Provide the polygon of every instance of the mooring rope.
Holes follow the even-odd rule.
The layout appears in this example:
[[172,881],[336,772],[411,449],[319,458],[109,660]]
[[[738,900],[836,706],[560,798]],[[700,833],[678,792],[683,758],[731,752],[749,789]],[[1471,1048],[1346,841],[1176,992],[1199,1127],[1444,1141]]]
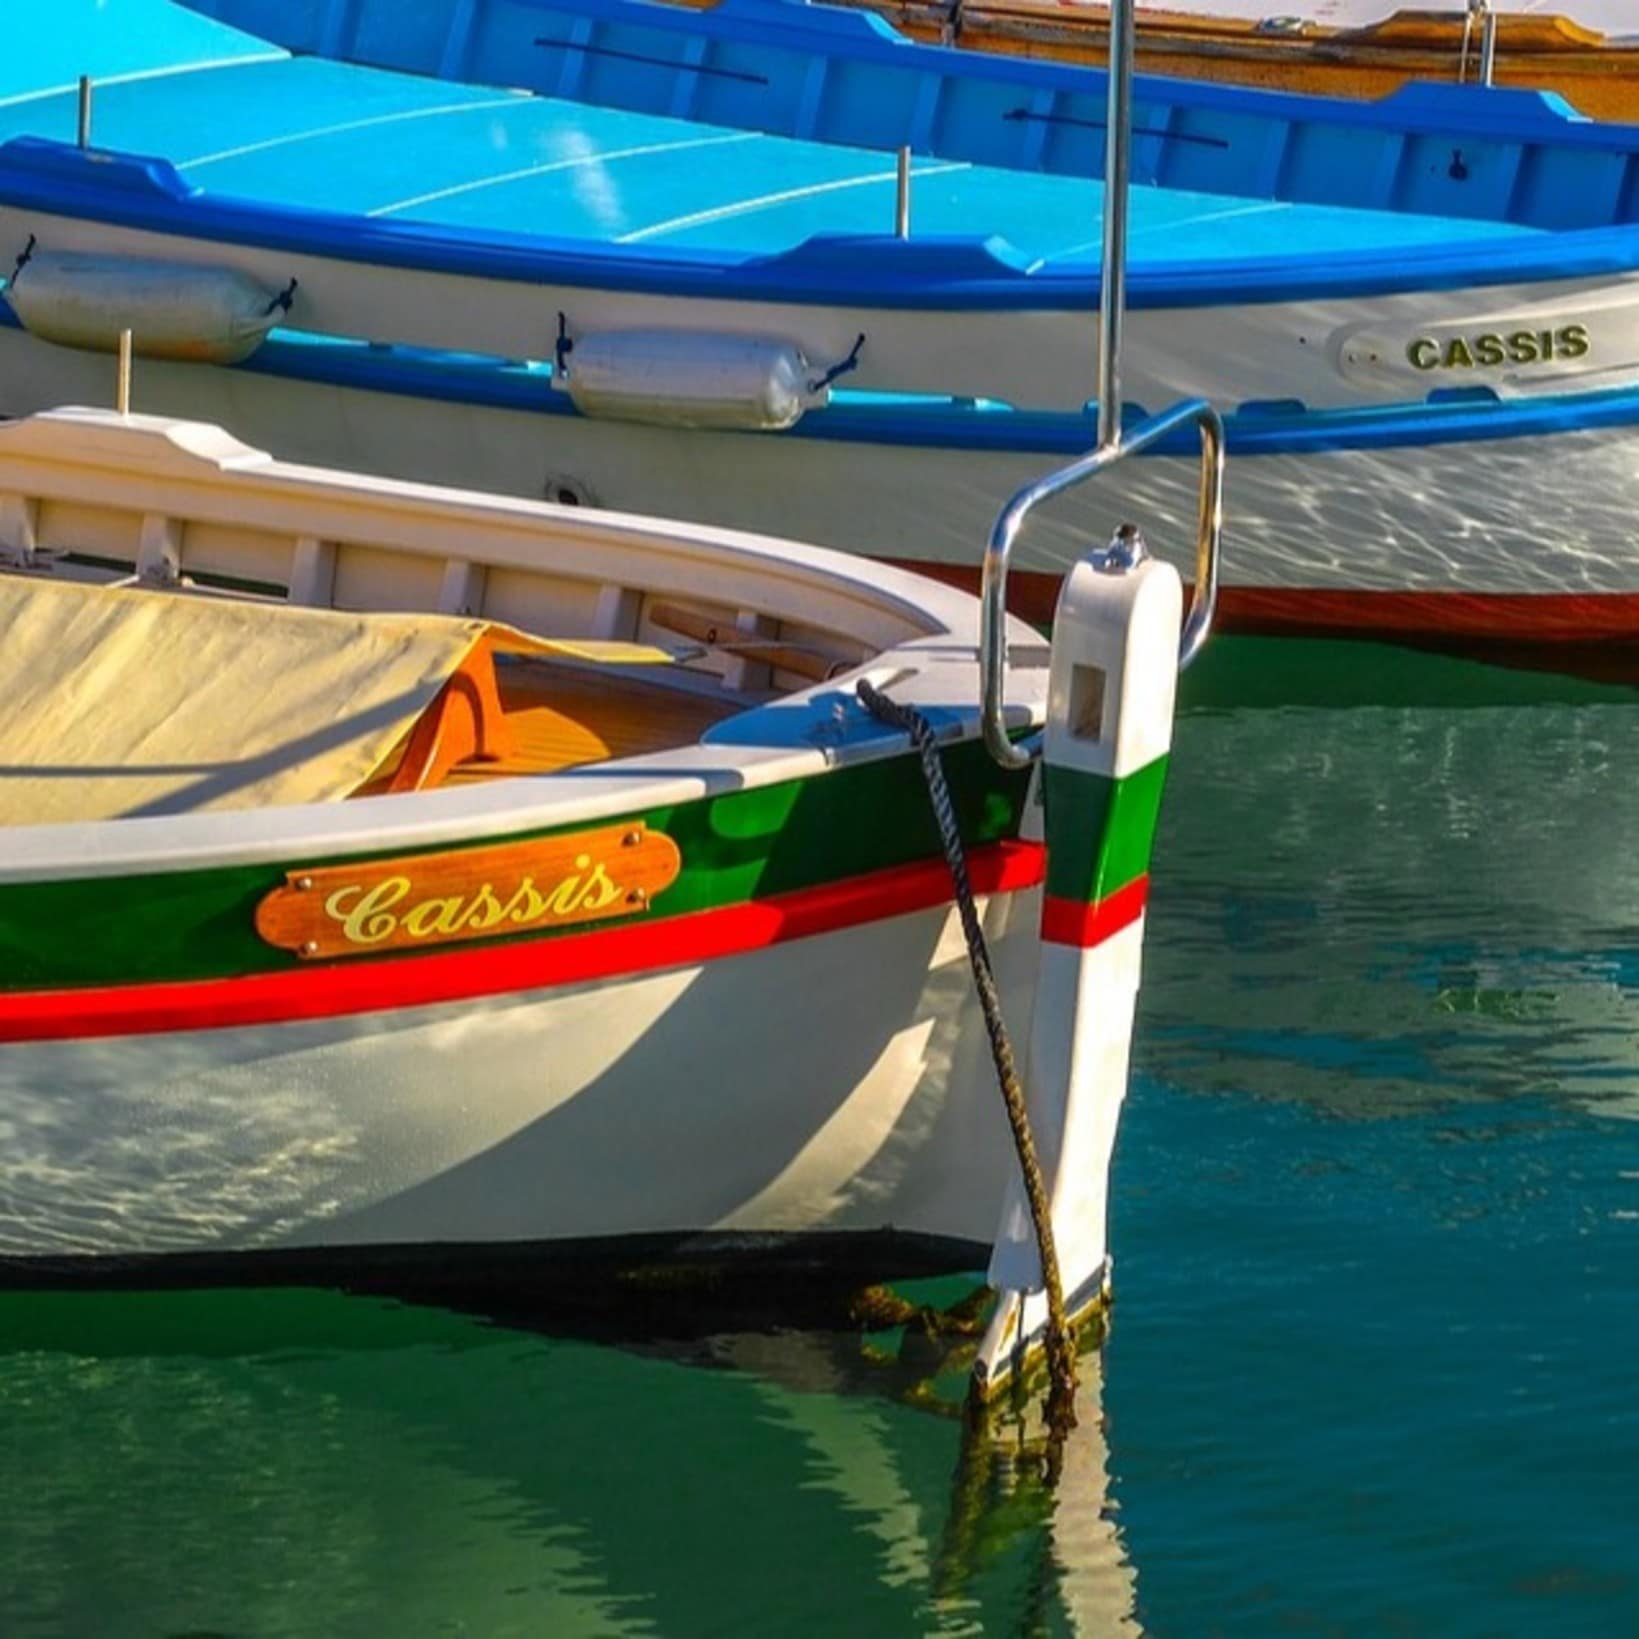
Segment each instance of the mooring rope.
[[1067,1315],[1046,1187],[1030,1124],[1023,1089],[972,890],[964,846],[934,730],[925,715],[886,696],[867,680],[860,680],[857,696],[875,718],[907,734],[918,752],[950,874],[1008,1121],[1021,1169],[1041,1266],[1048,1308],[1044,1347],[1050,1383],[1049,1420],[1061,1427],[1074,1426],[1075,1340]]

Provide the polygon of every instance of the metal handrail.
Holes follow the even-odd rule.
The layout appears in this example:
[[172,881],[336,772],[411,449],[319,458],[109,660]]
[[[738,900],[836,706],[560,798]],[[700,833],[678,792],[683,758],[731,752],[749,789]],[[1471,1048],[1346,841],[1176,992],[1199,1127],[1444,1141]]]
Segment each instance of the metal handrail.
[[1479,82],[1486,87],[1494,85],[1496,38],[1498,18],[1489,0],[1468,0],[1464,23],[1459,61],[1458,80],[1460,84],[1468,83],[1472,42],[1476,23],[1480,24]]
[[985,744],[993,758],[1005,768],[1024,768],[1040,753],[1040,731],[1015,743],[1004,726],[1008,558],[1023,524],[1038,505],[1093,478],[1130,455],[1137,454],[1188,422],[1196,423],[1201,432],[1201,467],[1195,577],[1190,606],[1180,637],[1179,670],[1191,664],[1210,633],[1218,591],[1225,433],[1218,412],[1203,399],[1185,400],[1123,432],[1121,436],[1019,490],[1004,506],[991,530],[983,562],[981,593],[982,726]]

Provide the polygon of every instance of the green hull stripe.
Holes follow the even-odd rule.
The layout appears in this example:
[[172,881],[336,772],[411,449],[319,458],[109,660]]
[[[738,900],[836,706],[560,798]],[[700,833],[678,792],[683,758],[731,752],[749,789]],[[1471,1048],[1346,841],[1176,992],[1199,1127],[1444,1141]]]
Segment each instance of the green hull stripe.
[[[299,958],[265,944],[253,930],[254,907],[295,866],[322,866],[338,856],[302,857],[251,867],[0,886],[0,990],[227,977],[290,968]],[[683,868],[678,880],[654,901],[656,917],[680,915],[793,891],[939,855],[939,841],[918,760],[907,755],[805,779],[597,822],[610,825],[631,817],[671,836],[681,849]],[[999,769],[976,741],[946,751],[946,764],[964,838],[975,847],[1018,836],[1028,775]],[[583,829],[579,824],[473,840],[475,847]],[[401,846],[344,858],[392,857],[405,851]],[[572,927],[549,935],[533,932],[525,938],[574,936]]]
[[1168,761],[1165,755],[1117,780],[1053,765],[1043,769],[1048,853],[1046,892],[1055,897],[1085,903],[1099,901],[1148,872]]

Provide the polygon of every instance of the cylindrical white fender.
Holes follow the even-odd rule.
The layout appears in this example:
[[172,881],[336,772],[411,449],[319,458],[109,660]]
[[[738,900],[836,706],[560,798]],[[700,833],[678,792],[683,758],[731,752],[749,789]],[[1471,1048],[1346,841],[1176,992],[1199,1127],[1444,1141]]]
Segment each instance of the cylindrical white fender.
[[829,389],[811,384],[815,374],[801,350],[789,341],[740,335],[660,330],[636,330],[592,334],[574,339],[565,383],[578,410],[589,416],[679,427],[774,431],[792,427],[807,409],[825,404]]
[[26,254],[4,294],[29,333],[60,345],[100,352],[115,352],[122,331],[130,329],[138,357],[235,364],[251,355],[288,309],[290,292],[274,292],[247,274],[234,269],[90,253],[39,251]]
[[[1182,614],[1182,586],[1174,568],[1151,558],[1123,568],[1111,555],[1086,557],[1069,572],[1058,603],[1052,637],[1047,718],[1039,776],[1047,860],[1039,973],[1024,1071],[1027,1105],[1047,1192],[1066,1306],[1072,1317],[1102,1296],[1106,1278],[1108,1181],[1120,1109],[1125,1095],[1140,965],[1150,855],[1172,736]],[[981,1382],[1006,1375],[1007,1361],[1041,1334],[1048,1319],[1039,1256],[1021,1178],[1015,1172],[994,1244],[988,1280],[1002,1294],[976,1366]]]

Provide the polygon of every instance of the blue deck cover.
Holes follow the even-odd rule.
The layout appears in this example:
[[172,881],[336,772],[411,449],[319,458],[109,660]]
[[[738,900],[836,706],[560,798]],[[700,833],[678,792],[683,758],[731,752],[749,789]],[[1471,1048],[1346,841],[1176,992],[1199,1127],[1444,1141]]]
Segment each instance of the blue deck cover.
[[[501,90],[478,88],[282,53],[162,0],[13,0],[22,21],[0,66],[0,139],[26,134],[73,141],[76,124],[75,74],[82,63],[107,76],[94,94],[95,146],[164,158],[211,195],[444,226],[677,249],[772,255],[820,234],[884,234],[891,229],[895,197],[894,156]],[[1137,187],[1131,200],[1134,266],[1298,255],[1379,259],[1385,250],[1519,239],[1531,230],[1486,222],[1219,196],[1175,188]],[[915,235],[999,236],[1039,268],[1095,263],[1102,189],[1095,181],[924,158],[913,166],[912,221]],[[57,28],[65,4],[77,13],[73,29]]]
[[[261,217],[271,232],[319,227],[358,248],[373,225],[405,224],[412,257],[435,247],[452,262],[474,246],[530,275],[517,245],[649,252],[667,278],[719,279],[752,258],[781,258],[807,278],[833,270],[839,289],[861,253],[846,241],[811,244],[820,235],[861,235],[890,251],[896,174],[893,154],[286,53],[164,0],[14,0],[0,72],[0,138],[75,139],[78,72],[96,75],[93,147],[168,160],[182,179],[219,203],[224,235]],[[1339,287],[1407,288],[1410,280],[1449,286],[1517,271],[1530,278],[1633,265],[1639,229],[1616,222],[1567,235],[1511,221],[1234,196],[1180,187],[1137,186],[1130,201],[1135,300],[1230,300]],[[894,258],[917,269],[998,270],[1015,284],[1049,283],[1095,301],[1101,186],[1080,176],[1001,169],[928,155],[915,162],[911,241]],[[1366,410],[1251,412],[1230,419],[1231,446],[1244,455],[1534,434],[1639,421],[1639,395],[1624,391],[1504,404],[1444,402]],[[557,414],[574,412],[537,371],[505,363],[291,336],[275,341],[244,369]],[[1091,434],[1087,419],[842,394],[833,410],[806,418],[797,435],[987,448],[1080,449]],[[62,181],[74,165],[139,211],[177,202],[177,179],[137,167],[17,151],[17,177],[51,205],[71,198]],[[315,0],[289,7],[304,26],[349,13]],[[1609,216],[1621,217],[1632,183],[1608,189]]]
[[129,79],[154,72],[170,78],[190,70],[286,55],[265,39],[209,19],[166,0],[10,0],[3,12],[3,46],[0,50],[0,107],[23,100],[74,92],[81,74],[100,80]]

